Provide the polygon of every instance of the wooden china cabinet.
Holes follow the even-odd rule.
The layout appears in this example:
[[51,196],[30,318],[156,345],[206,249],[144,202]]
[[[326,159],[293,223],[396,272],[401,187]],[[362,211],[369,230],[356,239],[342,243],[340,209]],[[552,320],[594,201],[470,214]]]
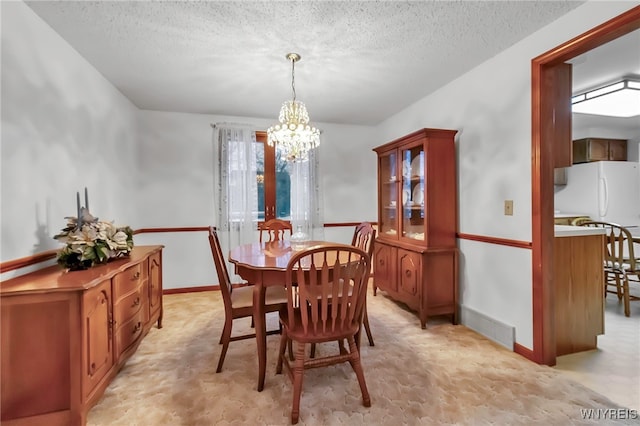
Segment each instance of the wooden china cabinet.
[[374,251],[374,296],[379,288],[393,299],[404,303],[418,314],[422,328],[426,328],[427,317],[438,315],[451,315],[453,323],[457,323],[458,250],[456,244],[457,209],[455,153],[454,137],[457,131],[425,128],[373,149],[378,154],[378,234]]

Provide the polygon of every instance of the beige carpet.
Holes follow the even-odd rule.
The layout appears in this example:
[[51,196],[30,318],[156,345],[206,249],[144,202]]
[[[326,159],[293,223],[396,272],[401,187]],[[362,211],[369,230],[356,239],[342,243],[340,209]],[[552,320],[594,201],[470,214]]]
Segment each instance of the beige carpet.
[[[533,363],[462,326],[438,323],[423,331],[416,316],[384,296],[369,297],[369,315],[376,346],[370,348],[363,339],[362,361],[372,401],[370,409],[363,407],[356,377],[348,364],[305,372],[301,405],[300,425],[442,425],[555,425],[608,423],[583,420],[581,409],[607,409],[617,407],[610,400],[562,376],[551,368]],[[222,303],[218,291],[164,296],[164,329],[153,328],[89,414],[88,425],[288,425],[293,389],[287,375],[274,375],[279,336],[268,336],[268,358],[266,384],[263,392],[256,392],[257,374],[256,348],[254,340],[231,342],[222,373],[216,374],[215,369],[220,350],[218,341],[223,323]],[[249,330],[250,319],[234,323],[234,333]],[[337,350],[336,345],[328,344],[318,348],[324,353]],[[269,328],[277,326],[277,318],[269,316]],[[638,420],[625,420],[617,424],[638,424]]]

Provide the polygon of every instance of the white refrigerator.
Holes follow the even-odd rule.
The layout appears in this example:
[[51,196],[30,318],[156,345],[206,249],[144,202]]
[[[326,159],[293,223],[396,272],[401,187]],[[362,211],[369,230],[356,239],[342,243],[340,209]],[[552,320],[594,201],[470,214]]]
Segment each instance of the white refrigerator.
[[563,187],[556,187],[555,198],[555,210],[588,214],[594,220],[616,223],[626,227],[634,228],[634,234],[640,227],[640,168],[638,162],[620,161],[598,161],[573,165],[567,169],[567,184]]

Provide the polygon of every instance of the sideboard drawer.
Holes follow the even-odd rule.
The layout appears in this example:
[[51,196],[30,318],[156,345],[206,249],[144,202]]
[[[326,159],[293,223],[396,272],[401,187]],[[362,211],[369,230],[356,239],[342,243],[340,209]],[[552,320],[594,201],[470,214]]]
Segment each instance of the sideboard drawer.
[[121,298],[140,286],[143,276],[143,270],[145,270],[147,265],[147,261],[144,261],[128,268],[122,272],[118,274],[113,278],[114,287],[113,289],[114,293],[113,297],[116,302]]
[[119,327],[135,315],[140,310],[144,300],[143,290],[143,286],[139,285],[135,290],[118,301],[114,308],[115,327]]
[[118,357],[132,344],[141,336],[143,328],[143,322],[142,312],[138,311],[131,319],[117,328],[115,345],[116,353]]

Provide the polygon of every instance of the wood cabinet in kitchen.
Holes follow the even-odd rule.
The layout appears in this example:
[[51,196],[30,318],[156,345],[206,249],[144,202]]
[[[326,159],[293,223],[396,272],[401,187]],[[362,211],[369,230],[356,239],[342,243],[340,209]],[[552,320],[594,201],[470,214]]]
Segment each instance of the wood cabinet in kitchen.
[[57,266],[47,267],[0,283],[0,348],[0,372],[2,376],[0,398],[0,423],[10,425],[84,425],[88,411],[99,399],[112,379],[137,348],[142,339],[156,320],[160,329],[162,316],[162,246],[135,246],[130,256],[82,271],[69,272]]
[[435,315],[451,315],[453,322],[457,323],[457,272],[458,252],[455,235],[457,223],[455,153],[455,130],[423,129],[373,149],[378,154],[378,235],[374,250],[374,296],[378,289],[383,290],[389,297],[402,302],[417,312],[422,328],[426,327],[427,317]]
[[573,141],[573,164],[595,161],[600,161],[604,160],[611,161],[627,161],[627,140],[617,139],[595,138],[584,138]]
[[604,230],[593,228],[566,226],[556,226],[556,235],[554,239],[553,279],[555,314],[556,355],[559,356],[597,348],[597,335],[604,334],[604,272],[603,268],[604,256]]

